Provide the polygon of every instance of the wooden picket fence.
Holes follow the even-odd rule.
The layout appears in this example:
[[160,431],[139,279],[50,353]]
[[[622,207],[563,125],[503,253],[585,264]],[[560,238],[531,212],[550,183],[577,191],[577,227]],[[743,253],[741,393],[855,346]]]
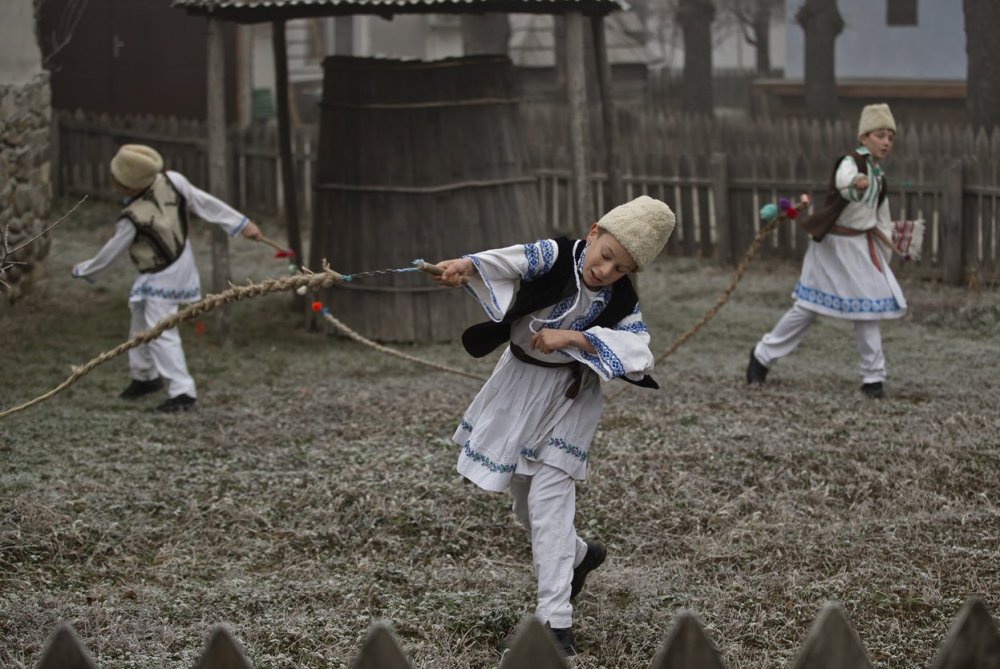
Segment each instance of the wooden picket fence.
[[[854,124],[781,119],[750,121],[679,115],[641,108],[619,110],[625,199],[647,192],[670,203],[680,223],[666,250],[673,255],[716,258],[729,264],[739,257],[759,228],[758,211],[764,204],[805,192],[822,199],[836,157],[856,145]],[[905,263],[898,272],[955,283],[1000,283],[1000,126],[990,133],[946,126],[902,125],[888,169],[893,216],[900,219],[924,218],[927,228],[920,261]],[[197,184],[207,184],[206,131],[204,123],[146,116],[120,118],[94,114],[59,112],[56,117],[54,168],[57,193],[112,197],[106,164],[120,143],[139,142],[155,144],[171,167],[183,172]],[[570,220],[570,177],[566,144],[560,141],[564,117],[556,104],[525,103],[522,107],[523,124],[538,179],[538,191],[547,229],[565,231],[582,229],[585,224]],[[281,214],[282,197],[276,133],[272,125],[230,133],[230,201],[253,214]],[[296,130],[293,145],[300,209],[307,227],[313,216],[313,178],[316,156],[315,127]],[[592,217],[610,208],[599,121],[592,119]],[[808,237],[792,224],[781,227],[761,252],[764,259],[799,260],[807,247]]]
[[[929,669],[996,669],[1000,664],[1000,630],[980,597],[972,597],[965,602]],[[872,669],[873,665],[865,648],[839,604],[829,603],[820,611],[790,669]],[[690,612],[680,612],[652,662],[651,669],[725,669],[726,665],[696,615]],[[548,632],[536,617],[527,616],[519,627],[510,648],[499,660],[499,669],[564,669],[568,666]],[[350,665],[354,669],[412,669],[412,665],[388,625],[379,622],[371,627],[359,653]],[[71,625],[62,622],[50,638],[37,669],[97,669],[97,665]],[[194,669],[252,669],[252,665],[241,646],[225,626],[217,626],[212,633]]]

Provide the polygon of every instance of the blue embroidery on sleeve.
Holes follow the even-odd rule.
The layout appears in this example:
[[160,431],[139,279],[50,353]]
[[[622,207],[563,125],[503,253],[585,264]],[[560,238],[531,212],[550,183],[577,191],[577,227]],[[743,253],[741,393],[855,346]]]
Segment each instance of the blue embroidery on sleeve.
[[586,361],[610,371],[610,376],[614,378],[622,376],[626,373],[624,366],[621,361],[606,344],[593,334],[584,332],[584,336],[597,352],[596,356],[585,351],[580,351]]
[[528,264],[528,268],[522,280],[529,282],[536,278],[549,272],[553,265],[553,260],[555,252],[555,244],[549,240],[539,240],[535,242],[523,245],[524,253]]

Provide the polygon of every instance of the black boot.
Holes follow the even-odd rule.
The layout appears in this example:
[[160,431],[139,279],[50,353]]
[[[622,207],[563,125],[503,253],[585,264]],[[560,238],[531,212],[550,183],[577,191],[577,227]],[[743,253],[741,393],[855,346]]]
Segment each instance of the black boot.
[[861,392],[867,397],[871,399],[881,399],[885,397],[882,382],[874,382],[872,383],[864,383],[861,387]]
[[755,347],[751,347],[748,366],[746,372],[746,379],[748,384],[753,385],[764,385],[769,369],[758,361],[754,353]]
[[186,394],[182,394],[167,400],[155,408],[156,410],[163,413],[174,413],[182,411],[190,411],[196,408],[197,399]]
[[135,399],[158,391],[163,388],[164,384],[162,378],[158,377],[149,381],[132,380],[129,386],[120,393],[119,397],[125,399]]
[[564,628],[552,628],[547,622],[545,627],[550,630],[555,640],[557,645],[567,657],[575,656],[577,653],[575,646],[573,631],[572,627]]
[[587,541],[587,550],[583,559],[579,565],[574,568],[571,591],[571,600],[575,598],[583,588],[587,575],[602,564],[606,558],[606,549],[604,545],[597,541]]

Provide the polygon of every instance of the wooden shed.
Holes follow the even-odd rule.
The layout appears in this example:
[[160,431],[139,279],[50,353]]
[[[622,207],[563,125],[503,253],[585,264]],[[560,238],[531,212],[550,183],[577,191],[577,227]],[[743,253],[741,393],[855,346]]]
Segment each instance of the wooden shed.
[[[398,266],[421,256],[433,261],[467,252],[537,238],[544,234],[516,118],[508,59],[473,57],[435,63],[334,58],[326,60],[320,144],[323,155],[317,174],[315,215],[309,264],[316,265],[325,257],[338,272],[349,273]],[[567,139],[572,155],[572,205],[577,219],[586,220],[594,214],[589,182],[586,83],[584,60],[585,17],[591,21],[605,124],[615,124],[606,92],[610,76],[604,43],[603,16],[626,7],[618,0],[174,0],[174,6],[210,19],[209,40],[221,40],[220,21],[272,22],[275,45],[278,114],[283,150],[282,166],[290,247],[302,258],[289,145],[283,35],[285,20],[302,17],[373,14],[385,17],[403,13],[476,14],[499,13],[563,14],[566,22],[566,95],[568,99]],[[324,298],[339,317],[365,335],[385,341],[451,341],[477,317],[466,296],[427,285],[427,278],[400,275],[330,290]],[[219,164],[224,164],[224,126],[209,141]],[[620,175],[612,145],[607,169],[613,193]],[[618,133],[608,132],[609,141],[613,146]]]

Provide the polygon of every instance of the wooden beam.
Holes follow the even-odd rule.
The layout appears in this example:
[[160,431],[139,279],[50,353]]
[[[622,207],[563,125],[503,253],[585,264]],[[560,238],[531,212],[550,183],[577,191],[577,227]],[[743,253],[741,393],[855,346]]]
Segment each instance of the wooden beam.
[[[220,20],[209,17],[207,44],[207,133],[208,191],[224,201],[229,201],[226,152],[225,68],[223,26]],[[212,291],[219,294],[228,288],[231,273],[228,249],[228,236],[220,226],[212,226]],[[218,310],[215,317],[217,330],[223,343],[229,343],[229,309],[223,308]]]
[[[303,257],[299,221],[296,180],[291,145],[291,132],[288,80],[288,67],[284,20],[279,20],[272,23],[272,41],[275,69],[275,97],[278,123],[279,155],[282,183],[283,207],[284,219],[289,248],[295,253],[295,261],[301,267]],[[304,305],[304,300],[294,299],[293,301],[300,306]]]
[[[612,74],[607,52],[603,16],[592,16],[591,22],[596,60],[599,92],[601,104],[604,133],[605,163],[607,178],[607,187],[605,191],[609,201],[605,203],[604,209],[608,210],[622,203],[624,198],[624,190],[621,163],[621,146],[618,120],[614,102]],[[596,212],[600,215],[604,212]]]
[[590,173],[588,152],[589,122],[587,110],[586,78],[585,72],[583,15],[577,11],[570,11],[565,16],[566,34],[565,66],[567,85],[567,95],[570,137],[572,182],[572,220],[578,234],[593,222],[589,177]]

